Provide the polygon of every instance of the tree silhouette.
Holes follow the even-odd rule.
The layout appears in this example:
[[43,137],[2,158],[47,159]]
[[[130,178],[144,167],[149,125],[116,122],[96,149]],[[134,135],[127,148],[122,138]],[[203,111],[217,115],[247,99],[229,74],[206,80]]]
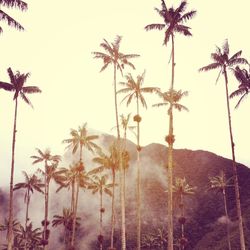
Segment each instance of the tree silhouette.
[[240,244],[241,250],[246,250],[244,235],[242,216],[241,209],[240,198],[240,194],[238,180],[237,167],[235,157],[235,148],[234,150],[235,145],[233,139],[233,134],[231,118],[231,114],[229,101],[228,86],[228,79],[227,68],[231,69],[239,64],[248,64],[247,60],[241,57],[242,51],[239,51],[230,57],[229,54],[229,48],[228,39],[223,43],[222,49],[218,47],[216,48],[216,52],[211,54],[211,57],[213,61],[212,63],[199,69],[200,72],[205,70],[205,72],[210,70],[219,69],[219,73],[217,81],[222,73],[224,76],[225,84],[226,100],[227,112],[229,128],[230,142],[231,146],[232,160],[232,164],[234,176],[235,193],[236,199],[236,204],[237,214],[239,222]]
[[7,70],[10,79],[10,83],[4,82],[0,82],[0,88],[2,88],[7,91],[14,92],[14,96],[13,99],[15,103],[14,120],[13,128],[12,145],[11,171],[10,179],[10,183],[9,206],[9,218],[10,226],[8,230],[8,250],[12,250],[13,240],[13,230],[12,226],[13,218],[13,181],[14,177],[15,157],[15,149],[16,139],[17,125],[17,121],[18,101],[20,96],[26,103],[32,107],[32,105],[30,101],[27,96],[27,94],[40,93],[41,91],[38,87],[34,86],[24,86],[30,74],[28,73],[25,74],[18,71],[15,74],[10,67]]
[[[114,71],[113,79],[114,87],[115,114],[116,122],[117,134],[117,138],[118,142],[117,143],[119,159],[121,159],[121,155],[120,134],[118,114],[117,95],[117,70],[119,70],[122,76],[123,70],[125,66],[129,66],[133,69],[135,69],[134,65],[128,60],[135,58],[140,56],[136,54],[125,54],[120,51],[120,45],[122,38],[121,36],[116,36],[114,42],[110,44],[106,39],[100,45],[101,48],[104,49],[105,53],[101,52],[91,52],[94,54],[94,58],[103,60],[104,64],[100,71],[101,72],[106,69],[109,65],[113,65]],[[125,208],[124,193],[121,196],[121,219],[122,227],[121,225],[122,245],[122,250],[126,250],[126,240],[125,233],[126,235],[125,229],[126,231],[125,224]],[[119,167],[121,176],[121,180],[122,180],[123,179],[122,174],[122,163],[120,160]],[[111,250],[113,247],[113,239],[114,237],[113,232],[111,232]],[[122,193],[124,189],[122,181],[120,183],[120,189]]]
[[[155,9],[162,19],[163,19],[164,23],[156,24],[150,24],[145,27],[146,31],[153,30],[153,29],[160,30],[165,30],[165,35],[163,44],[167,46],[168,41],[171,39],[172,51],[171,49],[172,69],[171,78],[170,91],[174,90],[174,79],[175,57],[175,45],[174,40],[175,34],[182,34],[185,36],[191,36],[190,27],[184,25],[182,24],[191,19],[196,15],[196,11],[190,11],[185,13],[187,5],[187,1],[182,1],[179,6],[175,9],[172,7],[168,9],[164,0],[161,0],[161,9],[155,8]],[[173,161],[173,147],[174,139],[173,128],[172,109],[172,105],[173,95],[170,99],[169,120],[169,127],[168,136],[169,140],[167,141],[168,145],[168,207],[168,250],[173,250],[173,213],[172,194],[172,190],[173,179],[172,175]]]

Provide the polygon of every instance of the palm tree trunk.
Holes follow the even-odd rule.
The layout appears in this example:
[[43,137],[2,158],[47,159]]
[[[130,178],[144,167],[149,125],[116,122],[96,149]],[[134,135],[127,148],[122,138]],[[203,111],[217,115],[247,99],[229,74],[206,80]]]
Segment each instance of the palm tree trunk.
[[[45,163],[45,196],[44,213],[44,223],[43,238],[44,242],[45,240],[49,240],[47,238],[47,232],[48,216],[48,175],[47,177],[48,165],[46,160]],[[48,245],[47,243],[46,245],[44,245],[43,249],[46,250]]]
[[[140,167],[140,130],[139,119],[137,122],[137,249],[140,250],[141,248],[141,186]],[[137,114],[139,117],[139,104],[138,95],[136,100],[137,102]]]
[[116,170],[112,169],[112,185],[113,183],[112,190],[112,194],[113,192],[112,199],[112,203],[111,207],[112,205],[111,218],[111,243],[110,245],[112,250],[114,247],[114,232],[115,220],[115,216],[114,212],[115,212],[114,206],[115,192],[115,171]]
[[172,51],[171,55],[172,57],[172,75],[170,91],[171,91],[170,105],[169,112],[169,128],[168,141],[167,139],[168,145],[168,250],[173,250],[173,196],[172,192],[173,180],[173,145],[174,141],[173,128],[173,109],[172,111],[173,105],[173,96],[174,76],[174,69],[175,65],[174,58],[174,40],[173,35],[171,35],[172,43]]
[[118,115],[117,95],[116,80],[116,63],[114,63],[114,86],[115,106],[115,114],[116,118],[117,136],[118,143],[117,147],[119,160],[120,182],[120,198],[121,218],[121,234],[122,250],[126,250],[126,237],[125,218],[125,204],[124,195],[123,190],[124,192],[123,183],[123,176],[122,165],[121,148],[121,144],[120,133]]
[[229,220],[227,205],[226,194],[225,188],[224,187],[222,191],[223,193],[224,207],[227,223],[226,221],[227,229],[227,237],[228,245],[228,249],[231,250],[231,246],[230,235]]
[[25,223],[25,250],[29,249],[27,247],[28,240],[27,235],[28,216],[29,212],[30,195],[30,190],[28,187],[27,194],[27,201],[26,208]]
[[79,179],[76,183],[77,185],[76,194],[74,207],[73,216],[73,227],[72,232],[71,247],[74,247],[75,241],[76,224],[76,220],[77,210],[78,203],[79,189]]
[[235,157],[235,152],[234,147],[235,145],[233,139],[233,134],[232,130],[231,117],[229,101],[228,88],[228,81],[226,68],[224,67],[225,85],[226,91],[226,95],[227,109],[228,117],[229,129],[231,146],[232,156],[232,162],[234,178],[234,182],[236,201],[236,205],[238,220],[239,226],[240,242],[241,250],[245,250],[246,249],[245,244],[244,233],[243,226],[243,222],[241,210],[240,196],[238,179],[236,162]]
[[13,240],[14,236],[13,235],[13,187],[14,171],[15,155],[15,151],[16,133],[17,113],[18,103],[18,96],[15,100],[15,105],[14,122],[13,129],[12,148],[12,152],[11,171],[10,183],[9,206],[9,210],[8,231],[7,235],[8,239],[8,243],[7,248],[8,250],[12,250]]
[[25,223],[25,231],[27,231],[28,217],[29,219],[28,215],[29,213],[29,209],[30,197],[30,190],[28,187],[27,194],[27,201],[26,208]]
[[[102,215],[103,211],[102,213],[103,204],[103,200],[102,199],[103,195],[102,188],[101,186],[100,195],[100,236],[102,236],[103,231],[103,227],[102,222],[103,220]],[[103,248],[103,242],[102,240],[104,239],[100,239],[100,250],[104,249]]]
[[[183,195],[181,192],[180,197],[181,211],[181,217],[184,218],[184,204]],[[181,238],[184,238],[184,223],[181,223]],[[181,245],[181,249],[183,250],[184,249],[184,245]]]

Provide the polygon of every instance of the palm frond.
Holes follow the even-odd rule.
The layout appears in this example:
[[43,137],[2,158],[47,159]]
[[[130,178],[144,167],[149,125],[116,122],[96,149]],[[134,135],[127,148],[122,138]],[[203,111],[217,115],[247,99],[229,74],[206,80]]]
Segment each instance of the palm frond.
[[18,30],[24,30],[24,27],[16,21],[10,16],[6,13],[4,11],[0,10],[0,19],[6,22],[7,22],[7,24],[11,27],[13,27]]
[[186,13],[178,20],[181,22],[186,21],[191,19],[196,15],[197,11],[193,10],[194,11],[191,11],[187,13]]
[[27,86],[22,88],[23,93],[30,93],[28,94],[37,93],[41,93],[42,91],[36,86]]
[[10,84],[5,82],[0,81],[0,89],[3,89],[9,91],[14,91],[14,89],[13,85]]
[[145,27],[146,32],[147,31],[152,30],[160,30],[164,29],[166,25],[164,24],[150,24],[146,26]]
[[19,0],[1,0],[1,5],[12,8],[17,8],[23,11],[27,10],[28,8],[28,6],[26,2]]
[[204,72],[215,69],[222,67],[221,66],[220,64],[216,62],[217,63],[213,63],[203,67],[198,70],[199,72],[206,71]]

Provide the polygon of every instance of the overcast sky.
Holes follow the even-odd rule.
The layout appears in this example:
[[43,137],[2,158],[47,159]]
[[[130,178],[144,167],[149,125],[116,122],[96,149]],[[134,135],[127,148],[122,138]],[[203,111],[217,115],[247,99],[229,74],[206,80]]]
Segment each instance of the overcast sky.
[[[113,89],[113,74],[112,67],[106,69],[103,73],[98,73],[103,63],[93,58],[92,51],[101,51],[99,45],[104,38],[112,42],[117,34],[122,36],[121,52],[141,54],[140,58],[132,60],[137,70],[125,69],[125,73],[131,72],[134,77],[146,70],[144,86],[156,86],[165,91],[169,88],[171,72],[170,57],[170,47],[162,46],[164,36],[164,32],[158,31],[145,32],[144,28],[146,24],[163,22],[153,7],[160,7],[161,0],[102,0],[92,1],[74,0],[70,1],[45,0],[41,1],[29,1],[29,10],[24,13],[14,10],[4,9],[23,24],[26,32],[19,32],[1,23],[4,32],[0,37],[0,77],[2,81],[8,81],[7,68],[11,67],[13,71],[30,72],[31,76],[26,85],[38,85],[43,93],[30,96],[34,109],[20,103],[18,112],[16,158],[16,176],[24,169],[32,171],[30,156],[34,154],[36,146],[42,149],[49,147],[54,154],[63,154],[65,145],[60,144],[62,140],[69,137],[70,128],[76,128],[84,122],[88,122],[88,127],[106,133],[116,133],[110,129],[115,125]],[[213,0],[207,1],[189,0],[187,10],[197,9],[197,16],[186,24],[192,28],[193,37],[188,38],[176,35],[176,66],[175,89],[187,90],[190,95],[181,101],[191,111],[174,114],[174,132],[176,136],[175,148],[201,149],[210,151],[222,156],[230,158],[230,149],[223,78],[215,85],[218,72],[199,73],[197,69],[210,63],[210,54],[215,51],[215,45],[221,46],[225,39],[229,40],[231,55],[243,49],[243,56],[250,60],[249,13],[250,1],[246,0],[231,1],[225,0]],[[14,104],[11,94],[0,90],[0,97],[0,157],[4,174],[0,178],[1,182],[9,180]],[[141,135],[142,146],[153,142],[165,144],[164,139],[168,130],[168,117],[164,108],[151,108],[151,105],[159,100],[155,97],[147,95],[148,110],[142,112]],[[249,112],[250,102],[248,97],[237,111],[232,110],[236,100],[231,102],[233,127],[235,139],[237,161],[250,165],[249,151],[250,137],[248,130],[250,126]],[[234,78],[229,76],[230,92],[236,89],[238,85]],[[133,104],[128,110],[123,103],[119,108],[122,115],[133,111]],[[181,1],[166,1],[167,5],[177,6]],[[123,80],[119,74],[118,81]],[[135,141],[132,135],[130,139]]]

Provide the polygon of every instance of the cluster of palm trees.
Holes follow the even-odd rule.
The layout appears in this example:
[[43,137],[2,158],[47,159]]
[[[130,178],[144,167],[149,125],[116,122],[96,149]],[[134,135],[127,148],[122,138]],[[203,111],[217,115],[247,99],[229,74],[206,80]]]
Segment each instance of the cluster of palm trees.
[[[141,106],[147,109],[147,103],[144,97],[144,93],[155,93],[162,101],[152,106],[155,107],[168,106],[167,113],[169,120],[168,132],[165,138],[168,147],[167,156],[167,243],[167,250],[174,250],[173,195],[178,193],[179,200],[181,232],[180,245],[183,250],[187,241],[184,233],[184,225],[185,221],[183,195],[193,193],[194,189],[187,184],[185,179],[176,179],[176,183],[173,182],[173,167],[174,163],[173,152],[175,139],[174,130],[174,118],[173,113],[174,109],[188,111],[187,107],[180,103],[182,97],[187,96],[188,92],[174,89],[175,69],[175,38],[177,34],[192,36],[191,29],[184,24],[196,15],[196,10],[186,12],[187,2],[183,0],[177,8],[172,7],[168,8],[164,0],[161,0],[161,7],[155,9],[162,19],[163,23],[155,23],[144,26],[146,31],[155,30],[164,31],[164,39],[163,44],[167,46],[171,45],[171,78],[170,87],[165,91],[155,87],[144,87],[145,71],[135,78],[130,72],[124,75],[125,81],[118,81],[118,72],[123,77],[125,67],[136,68],[130,59],[138,58],[139,54],[125,54],[120,51],[122,37],[118,35],[112,43],[104,39],[100,45],[104,52],[92,52],[95,59],[100,59],[104,62],[100,72],[104,71],[109,66],[113,66],[113,75],[115,120],[117,135],[106,154],[94,141],[98,139],[98,135],[89,135],[85,123],[77,129],[70,130],[70,137],[62,142],[68,144],[67,148],[72,151],[72,158],[77,158],[69,168],[59,167],[61,159],[60,155],[51,155],[50,150],[42,151],[37,149],[38,155],[32,156],[33,164],[44,162],[44,168],[39,170],[38,174],[29,175],[24,171],[25,182],[14,185],[15,155],[15,147],[17,127],[17,114],[20,96],[28,105],[32,105],[26,94],[41,93],[40,89],[35,86],[24,86],[29,74],[15,72],[9,67],[7,71],[11,82],[0,82],[0,88],[14,93],[13,99],[15,104],[12,145],[12,152],[9,201],[9,213],[7,222],[1,228],[7,230],[7,249],[12,250],[16,244],[24,249],[29,249],[32,244],[38,248],[48,249],[50,231],[49,226],[49,197],[50,183],[52,179],[59,185],[58,192],[64,187],[71,191],[70,208],[63,208],[63,214],[55,216],[51,226],[64,225],[64,241],[66,249],[74,249],[76,245],[76,235],[79,224],[78,210],[80,189],[91,189],[93,193],[98,193],[100,197],[100,226],[98,238],[100,249],[103,249],[103,214],[105,210],[103,206],[103,194],[107,194],[112,197],[111,202],[111,223],[110,250],[114,250],[115,210],[115,188],[118,183],[120,195],[121,246],[122,250],[126,250],[126,213],[125,209],[126,199],[126,170],[129,165],[129,155],[126,148],[127,130],[131,127],[136,137],[136,143],[137,159],[136,163],[137,225],[137,249],[142,249],[141,228],[141,168],[140,153],[142,149],[140,142],[140,127],[142,119],[140,115]],[[239,65],[249,65],[247,60],[241,56],[242,51],[229,55],[229,44],[227,39],[221,48],[216,47],[216,51],[211,54],[212,63],[199,69],[199,71],[219,70],[218,81],[221,74],[224,75],[227,112],[232,156],[233,175],[240,236],[240,250],[246,250],[243,220],[241,210],[240,198],[232,123],[231,119],[230,98],[240,96],[237,107],[247,95],[250,89],[250,70]],[[44,195],[44,218],[42,222],[43,229],[33,229],[29,217],[29,207],[31,195],[36,190]],[[26,209],[24,227],[14,220],[13,207],[13,191],[22,188],[26,189],[25,196]],[[131,104],[134,98],[136,106],[135,114],[133,119],[137,126],[129,126],[130,115],[126,116],[121,115],[121,125],[119,121],[118,94],[126,94],[120,102],[126,102],[127,106]],[[99,166],[87,172],[83,155],[84,149],[97,155],[93,160]],[[22,10],[27,10],[27,4],[19,0],[5,0],[0,3],[7,7],[16,7]],[[228,70],[232,71],[239,84],[238,89],[229,95],[228,85],[229,83]],[[23,30],[22,26],[0,9],[2,19],[19,30]],[[228,218],[226,206],[225,190],[221,186],[225,204],[225,213]],[[216,178],[211,180],[211,188],[215,187]],[[231,250],[229,232],[228,228],[228,246]],[[119,181],[117,181],[116,174],[119,170]],[[117,83],[124,87],[118,90]],[[124,129],[124,136],[121,136],[121,129]],[[107,175],[110,170],[111,176]]]

